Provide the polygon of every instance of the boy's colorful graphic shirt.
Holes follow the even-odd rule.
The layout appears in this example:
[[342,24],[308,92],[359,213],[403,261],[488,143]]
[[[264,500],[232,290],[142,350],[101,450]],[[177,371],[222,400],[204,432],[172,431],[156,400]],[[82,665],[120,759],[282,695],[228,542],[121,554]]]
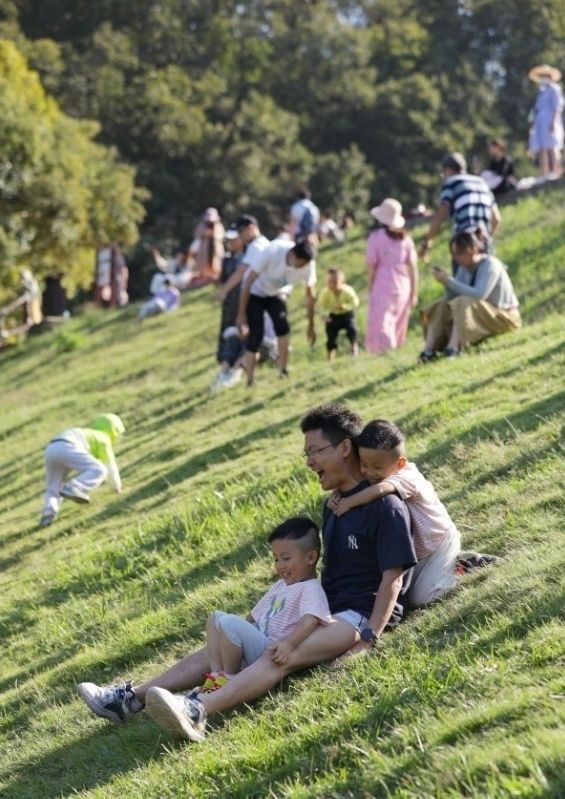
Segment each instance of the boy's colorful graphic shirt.
[[251,612],[256,627],[267,636],[269,643],[273,643],[289,636],[304,615],[311,615],[317,617],[322,624],[329,624],[331,616],[326,596],[318,580],[311,579],[288,585],[282,579],[274,584],[258,602]]

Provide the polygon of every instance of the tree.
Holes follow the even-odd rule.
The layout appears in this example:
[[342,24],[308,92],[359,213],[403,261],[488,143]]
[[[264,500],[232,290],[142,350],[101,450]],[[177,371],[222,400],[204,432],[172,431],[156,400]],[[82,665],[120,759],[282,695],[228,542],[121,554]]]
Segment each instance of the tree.
[[117,240],[129,244],[137,239],[137,224],[143,217],[142,201],[146,195],[134,187],[134,169],[119,163],[114,152],[92,141],[98,130],[98,123],[73,120],[62,113],[53,99],[46,95],[36,73],[29,70],[23,57],[12,42],[0,40],[0,142],[2,153],[0,168],[0,259],[3,289],[16,284],[18,269],[24,265],[31,266],[38,275],[63,270],[70,285],[87,285],[91,278],[95,246],[106,240]]

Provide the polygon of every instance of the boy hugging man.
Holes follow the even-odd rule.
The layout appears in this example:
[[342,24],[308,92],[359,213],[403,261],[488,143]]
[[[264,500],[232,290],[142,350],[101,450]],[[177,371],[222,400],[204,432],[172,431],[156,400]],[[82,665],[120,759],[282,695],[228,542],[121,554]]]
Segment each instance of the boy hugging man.
[[395,424],[384,420],[374,420],[369,422],[355,439],[359,454],[361,473],[370,485],[358,493],[344,497],[335,492],[330,501],[330,507],[339,516],[358,506],[366,504],[389,494],[396,493],[405,501],[410,514],[414,546],[418,562],[414,569],[409,599],[413,606],[420,607],[439,598],[456,585],[456,561],[460,546],[460,535],[448,512],[436,493],[431,483],[421,473],[415,464],[407,460],[404,434]]

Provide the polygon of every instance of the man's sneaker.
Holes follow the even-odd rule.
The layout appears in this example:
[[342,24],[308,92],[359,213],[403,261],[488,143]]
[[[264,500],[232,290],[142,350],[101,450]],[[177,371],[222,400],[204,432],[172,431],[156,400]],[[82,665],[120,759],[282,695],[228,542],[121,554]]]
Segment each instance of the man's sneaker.
[[143,709],[143,704],[134,694],[131,682],[103,687],[85,681],[77,686],[78,693],[93,713],[100,717],[108,719],[115,723],[123,723],[131,713],[137,713]]
[[201,702],[184,694],[175,695],[162,688],[154,687],[149,689],[146,695],[146,709],[158,725],[169,732],[175,737],[200,742],[205,739],[206,713]]
[[44,527],[48,526],[53,523],[57,515],[54,511],[45,511],[42,515],[39,523],[40,527]]
[[452,347],[446,347],[443,352],[444,356],[444,357],[449,358],[458,357],[460,354],[459,350]]
[[61,489],[61,496],[71,500],[80,504],[85,504],[90,502],[90,498],[86,492],[82,491],[77,487],[69,483],[64,485]]

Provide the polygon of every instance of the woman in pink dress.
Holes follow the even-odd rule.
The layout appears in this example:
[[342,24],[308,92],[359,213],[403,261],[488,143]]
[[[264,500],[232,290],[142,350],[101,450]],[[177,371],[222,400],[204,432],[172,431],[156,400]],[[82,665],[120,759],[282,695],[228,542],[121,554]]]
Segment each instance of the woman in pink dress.
[[368,352],[379,353],[401,346],[405,342],[411,308],[417,303],[418,289],[417,255],[413,240],[406,232],[401,203],[391,198],[387,198],[380,204],[369,212],[381,225],[370,233],[367,243],[366,257],[369,281],[369,304],[365,345]]

